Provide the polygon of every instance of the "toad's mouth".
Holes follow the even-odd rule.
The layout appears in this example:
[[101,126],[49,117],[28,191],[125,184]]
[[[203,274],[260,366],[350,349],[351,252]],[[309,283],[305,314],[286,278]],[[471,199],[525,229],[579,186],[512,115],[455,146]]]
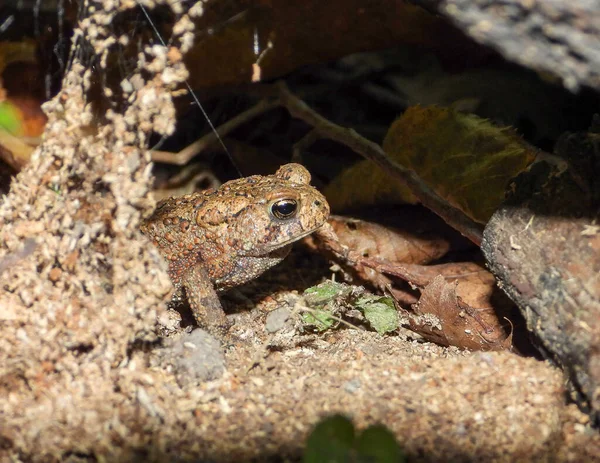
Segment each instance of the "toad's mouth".
[[293,243],[300,240],[305,237],[313,233],[317,228],[311,230],[295,236],[285,241],[273,243],[273,244],[264,246],[259,249],[251,250],[247,253],[245,255],[249,257],[259,257],[263,256],[268,255],[272,257],[285,257],[289,252]]
[[277,248],[269,252],[268,253],[269,257],[274,258],[285,258],[289,253],[292,247],[291,243],[288,244]]

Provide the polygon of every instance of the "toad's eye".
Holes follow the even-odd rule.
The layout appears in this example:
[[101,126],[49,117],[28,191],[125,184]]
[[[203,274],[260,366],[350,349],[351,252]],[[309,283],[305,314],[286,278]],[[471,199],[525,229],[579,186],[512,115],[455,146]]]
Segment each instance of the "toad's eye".
[[298,206],[296,200],[286,199],[281,200],[277,201],[271,205],[271,212],[274,217],[278,219],[288,219],[294,217],[297,211]]

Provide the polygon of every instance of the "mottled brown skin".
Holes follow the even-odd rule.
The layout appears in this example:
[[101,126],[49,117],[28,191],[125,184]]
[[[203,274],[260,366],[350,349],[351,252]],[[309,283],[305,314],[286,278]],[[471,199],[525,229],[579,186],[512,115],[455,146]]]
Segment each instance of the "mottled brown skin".
[[216,334],[221,334],[229,327],[217,293],[250,281],[285,258],[292,243],[313,232],[325,223],[329,215],[329,207],[323,195],[310,185],[310,173],[300,164],[286,164],[273,175],[247,177],[227,182],[217,189],[167,199],[159,203],[153,215],[142,224],[141,231],[152,240],[169,264],[169,274],[176,289],[184,288],[194,316],[199,325]]

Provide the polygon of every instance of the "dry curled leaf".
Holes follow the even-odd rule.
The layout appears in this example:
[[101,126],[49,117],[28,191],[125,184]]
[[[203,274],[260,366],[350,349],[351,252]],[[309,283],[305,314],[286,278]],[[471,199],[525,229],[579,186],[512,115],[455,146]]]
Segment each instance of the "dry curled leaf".
[[341,242],[364,257],[374,256],[394,262],[400,262],[412,264],[424,264],[438,259],[447,253],[450,247],[449,241],[438,235],[418,233],[417,231],[406,228],[402,229],[380,225],[376,223],[342,216],[331,216],[329,222]]
[[372,258],[399,265],[426,264],[441,258],[453,247],[458,244],[452,235],[440,230],[440,221],[428,214],[421,214],[413,208],[403,209],[399,211],[398,220],[393,221],[394,225],[382,225],[369,221],[340,216],[330,216],[327,227],[320,230],[317,235],[308,236],[304,241],[309,247],[319,252],[332,255],[333,259],[344,264],[344,270],[381,291],[391,290],[394,296],[406,303],[416,303],[414,294],[392,286],[391,280],[381,272],[362,263]]
[[[497,288],[494,276],[481,265],[474,262],[463,262],[426,266],[386,262],[378,259],[365,259],[362,264],[373,269],[377,273],[382,273],[400,278],[420,290],[421,296],[417,303],[412,305],[413,313],[406,311],[411,329],[433,342],[476,350],[499,350],[512,348],[512,322],[508,322],[513,304]],[[399,303],[413,302],[405,290],[397,286],[390,286],[389,291]]]
[[478,308],[467,304],[457,293],[457,283],[449,283],[443,276],[439,275],[423,289],[419,302],[412,307],[415,314],[409,314],[409,324],[412,330],[417,332],[425,338],[439,344],[475,350],[501,350],[510,349],[512,344],[512,336],[506,332],[494,310],[490,307]]
[[0,120],[0,128],[5,130],[14,135],[20,137],[40,137],[46,125],[47,118],[41,108],[42,101],[32,96],[25,96],[12,96],[0,103],[0,113],[3,117]]
[[0,158],[18,172],[28,162],[34,149],[31,145],[37,144],[47,122],[47,118],[41,108],[42,102],[38,96],[35,85],[30,83],[39,73],[36,54],[37,46],[35,42],[26,40],[21,42],[0,42]]
[[0,73],[1,75],[9,64],[17,62],[22,62],[35,63],[38,59],[36,55],[37,46],[34,40],[24,40],[19,42],[7,41],[0,41]]
[[31,97],[13,97],[0,103],[0,158],[17,171],[27,164],[34,150],[37,139],[43,132],[47,119],[41,108],[41,102]]

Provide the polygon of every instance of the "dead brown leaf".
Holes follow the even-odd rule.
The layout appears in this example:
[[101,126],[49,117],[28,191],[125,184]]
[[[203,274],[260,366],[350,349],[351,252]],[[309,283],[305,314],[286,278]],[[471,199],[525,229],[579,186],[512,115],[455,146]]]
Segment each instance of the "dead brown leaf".
[[[418,302],[412,305],[413,313],[408,312],[411,328],[429,340],[445,345],[449,345],[476,350],[497,350],[510,349],[512,344],[511,326],[502,320],[507,320],[512,304],[497,288],[494,276],[481,265],[474,262],[462,262],[428,266],[395,264],[378,260],[364,260],[362,264],[383,273],[398,277],[419,288],[422,294]],[[399,303],[406,303],[405,291],[392,288],[391,293]]]
[[409,324],[412,329],[428,340],[443,345],[475,350],[510,350],[512,345],[512,335],[507,333],[494,309],[490,306],[484,307],[474,307],[466,303],[457,293],[458,282],[449,283],[441,274],[423,289],[418,303],[412,306],[414,313],[409,315]]
[[375,256],[393,262],[399,262],[411,264],[424,264],[440,258],[447,253],[450,247],[449,241],[439,236],[423,235],[411,230],[385,226],[372,222],[340,216],[331,216],[329,222],[341,242],[362,256],[367,257]]

